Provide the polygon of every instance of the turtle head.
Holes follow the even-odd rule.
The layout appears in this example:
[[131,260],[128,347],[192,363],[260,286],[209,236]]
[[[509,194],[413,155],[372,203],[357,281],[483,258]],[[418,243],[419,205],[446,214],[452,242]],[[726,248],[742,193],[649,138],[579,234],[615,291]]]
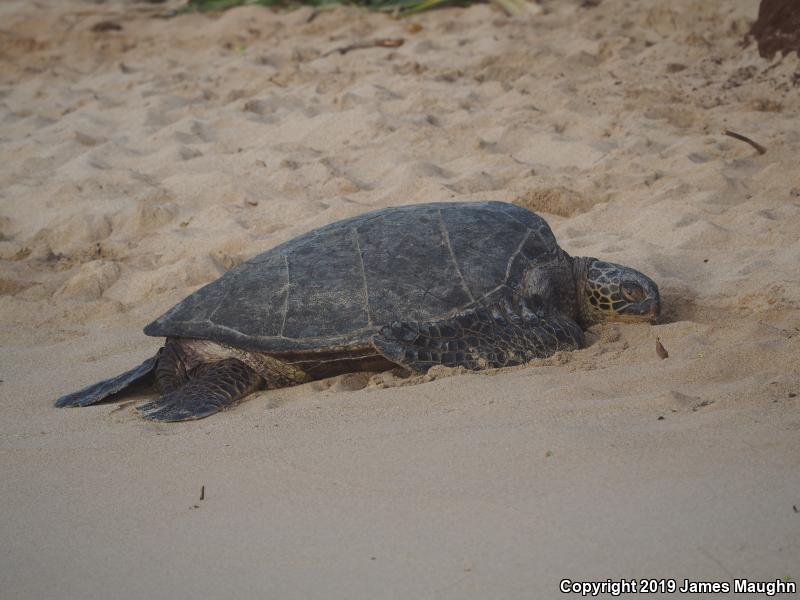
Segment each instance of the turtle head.
[[586,326],[605,321],[616,321],[635,322],[654,321],[660,311],[660,298],[658,288],[654,281],[638,271],[628,267],[588,257],[583,257],[575,260],[576,277],[580,317]]

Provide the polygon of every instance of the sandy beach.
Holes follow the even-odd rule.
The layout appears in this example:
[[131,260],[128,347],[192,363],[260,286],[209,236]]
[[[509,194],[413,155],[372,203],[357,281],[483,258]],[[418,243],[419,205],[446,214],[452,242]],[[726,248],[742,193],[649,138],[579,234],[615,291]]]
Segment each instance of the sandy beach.
[[[758,0],[649,2],[546,0],[539,15],[513,19],[491,5],[444,9],[403,19],[347,7],[276,12],[255,6],[165,18],[170,3],[8,0],[0,6],[0,597],[11,600],[140,598],[499,599],[559,598],[559,581],[646,578],[711,581],[800,579],[800,128],[800,62],[796,54],[765,59],[745,37],[758,11]],[[234,409],[196,422],[161,424],[140,419],[134,406],[153,394],[143,390],[117,403],[57,410],[54,398],[129,368],[155,352],[162,340],[145,336],[141,328],[194,290],[248,258],[317,226],[386,206],[454,200],[503,200],[541,213],[567,253],[625,263],[651,276],[661,288],[664,315],[658,324],[605,324],[589,330],[587,348],[509,370],[403,379],[395,375],[352,374],[254,395]],[[336,51],[374,39],[403,39],[402,46]],[[766,148],[766,154],[722,133],[726,128],[750,137]],[[654,351],[657,336],[670,354],[663,360]]]

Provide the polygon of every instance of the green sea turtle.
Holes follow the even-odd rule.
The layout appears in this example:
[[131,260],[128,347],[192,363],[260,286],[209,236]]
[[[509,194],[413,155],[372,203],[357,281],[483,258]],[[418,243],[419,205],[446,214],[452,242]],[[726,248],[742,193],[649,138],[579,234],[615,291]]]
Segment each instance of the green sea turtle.
[[660,306],[657,284],[634,269],[587,257],[571,257],[557,245],[550,227],[541,217],[523,208],[502,202],[420,204],[377,210],[316,229],[251,258],[195,292],[143,329],[145,334],[167,338],[158,353],[130,371],[57,399],[56,406],[85,406],[101,401],[142,379],[155,378],[161,397],[137,408],[145,418],[162,421],[179,421],[205,417],[228,407],[263,386],[277,388],[346,372],[386,370],[398,365],[419,374],[436,365],[462,366],[472,370],[516,365],[584,344],[583,328],[605,320],[644,321],[657,317]]

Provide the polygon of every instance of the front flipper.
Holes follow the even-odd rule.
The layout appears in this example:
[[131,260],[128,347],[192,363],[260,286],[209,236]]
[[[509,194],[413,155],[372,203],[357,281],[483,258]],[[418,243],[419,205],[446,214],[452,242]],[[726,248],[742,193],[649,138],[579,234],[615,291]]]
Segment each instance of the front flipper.
[[161,421],[183,421],[203,418],[229,407],[257,389],[263,381],[262,377],[245,364],[235,359],[227,359],[202,365],[192,373],[192,377],[183,386],[137,408],[144,418]]
[[561,315],[540,316],[526,311],[525,318],[498,308],[493,310],[479,308],[465,311],[451,319],[424,323],[394,323],[381,329],[372,339],[373,346],[388,359],[415,372],[425,372],[436,364],[451,367],[462,366],[471,370],[503,367],[523,364],[535,358],[544,358],[560,350],[571,350],[583,345],[583,332],[575,322]]
[[62,396],[55,401],[55,406],[62,407],[87,406],[99,402],[137,382],[151,375],[154,371],[159,358],[160,351],[156,355],[146,360],[137,367],[115,377],[93,384],[73,393]]

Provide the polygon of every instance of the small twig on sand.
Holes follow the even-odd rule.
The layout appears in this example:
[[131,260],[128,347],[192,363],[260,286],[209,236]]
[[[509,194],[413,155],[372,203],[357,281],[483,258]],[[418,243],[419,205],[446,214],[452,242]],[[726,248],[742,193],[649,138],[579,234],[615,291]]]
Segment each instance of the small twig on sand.
[[204,500],[205,494],[205,487],[203,484],[201,487],[200,501]]
[[337,52],[342,55],[354,50],[373,48],[394,48],[402,46],[405,40],[402,38],[388,38],[384,39],[378,39],[370,41],[358,43],[338,48],[326,52],[323,56],[328,56]]
[[97,33],[107,32],[114,31],[120,31],[124,28],[121,25],[113,21],[101,21],[92,26],[91,31]]
[[724,129],[722,133],[725,135],[744,142],[748,144],[754,148],[761,155],[765,154],[767,150],[764,146],[745,136],[727,129]]

